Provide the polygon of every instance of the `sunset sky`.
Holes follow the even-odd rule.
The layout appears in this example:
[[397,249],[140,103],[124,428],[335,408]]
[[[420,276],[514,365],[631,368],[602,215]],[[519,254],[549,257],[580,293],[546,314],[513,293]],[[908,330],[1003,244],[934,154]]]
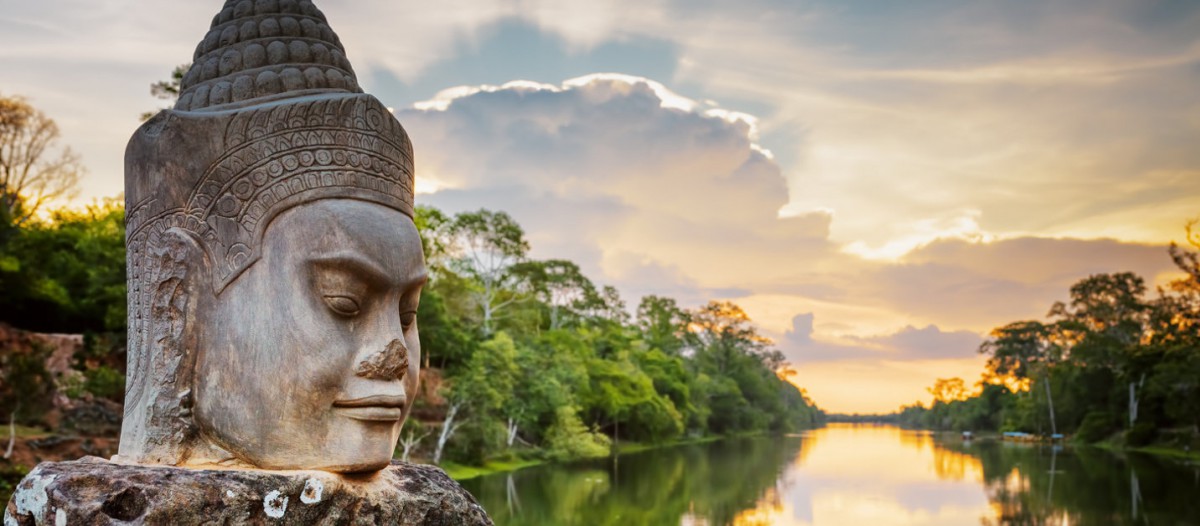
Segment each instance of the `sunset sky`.
[[[924,389],[940,376],[977,380],[984,362],[975,351],[991,328],[1019,319],[1042,318],[1074,281],[1093,273],[1130,270],[1158,283],[1172,275],[1165,245],[1183,239],[1185,221],[1200,216],[1200,2],[1079,0],[1036,2],[949,0],[909,2],[838,1],[574,0],[316,0],[341,37],[365,89],[391,107],[414,139],[420,202],[452,212],[482,208],[507,211],[526,227],[536,258],[571,258],[597,283],[616,285],[632,306],[645,294],[671,295],[687,306],[724,298],[742,305],[799,370],[797,381],[827,411],[881,412],[929,396]],[[64,138],[89,167],[77,204],[122,192],[124,146],[143,112],[164,106],[147,88],[190,59],[221,0],[0,0],[0,94],[24,96],[59,122]]]

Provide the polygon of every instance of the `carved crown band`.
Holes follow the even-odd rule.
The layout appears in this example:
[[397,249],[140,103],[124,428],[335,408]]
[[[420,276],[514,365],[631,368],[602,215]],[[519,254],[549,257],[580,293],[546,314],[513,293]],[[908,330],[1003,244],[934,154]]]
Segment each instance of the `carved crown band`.
[[171,227],[193,232],[205,247],[214,265],[214,289],[219,292],[260,257],[261,237],[272,218],[288,208],[321,199],[342,198],[374,202],[413,217],[413,164],[411,143],[400,125],[375,98],[367,96],[320,98],[243,111],[232,117],[225,130],[225,151],[196,182],[186,203],[149,218],[138,205],[129,215],[130,240],[150,240]]

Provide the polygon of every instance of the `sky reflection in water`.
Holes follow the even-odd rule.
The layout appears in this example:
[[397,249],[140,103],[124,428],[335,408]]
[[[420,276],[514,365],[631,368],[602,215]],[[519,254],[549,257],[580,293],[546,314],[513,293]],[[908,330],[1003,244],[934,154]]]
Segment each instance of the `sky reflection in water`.
[[735,517],[734,524],[813,525],[819,524],[944,525],[978,524],[981,518],[993,514],[983,486],[983,466],[979,458],[935,446],[931,434],[888,427],[835,425],[807,433],[797,458],[786,468],[777,487],[771,488],[756,508]]

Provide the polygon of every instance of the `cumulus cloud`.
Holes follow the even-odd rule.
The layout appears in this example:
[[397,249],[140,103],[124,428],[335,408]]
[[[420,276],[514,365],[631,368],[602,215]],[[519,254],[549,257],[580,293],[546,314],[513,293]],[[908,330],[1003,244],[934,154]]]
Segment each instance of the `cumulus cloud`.
[[603,281],[627,282],[632,288],[646,290],[644,278],[632,269],[686,269],[686,275],[672,279],[665,288],[684,282],[701,289],[740,288],[767,281],[788,271],[786,263],[832,249],[827,240],[832,217],[827,211],[780,219],[777,211],[787,203],[788,192],[778,164],[757,146],[754,117],[730,113],[678,95],[655,81],[623,75],[593,75],[554,85],[527,82],[449,89],[433,100],[399,112],[418,150],[418,178],[431,177],[452,190],[428,195],[424,201],[454,211],[501,205],[531,231],[536,254],[573,258]]

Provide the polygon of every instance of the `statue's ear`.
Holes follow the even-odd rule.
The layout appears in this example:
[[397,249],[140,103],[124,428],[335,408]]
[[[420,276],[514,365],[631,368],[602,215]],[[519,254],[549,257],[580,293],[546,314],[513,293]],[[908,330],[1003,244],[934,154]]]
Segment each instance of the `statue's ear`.
[[178,229],[167,229],[133,253],[138,257],[136,273],[131,272],[131,281],[130,308],[130,352],[125,414],[127,422],[122,426],[121,455],[136,461],[176,465],[185,461],[197,434],[192,415],[192,388],[198,343],[197,316],[211,299],[211,266],[205,250],[192,233]]

